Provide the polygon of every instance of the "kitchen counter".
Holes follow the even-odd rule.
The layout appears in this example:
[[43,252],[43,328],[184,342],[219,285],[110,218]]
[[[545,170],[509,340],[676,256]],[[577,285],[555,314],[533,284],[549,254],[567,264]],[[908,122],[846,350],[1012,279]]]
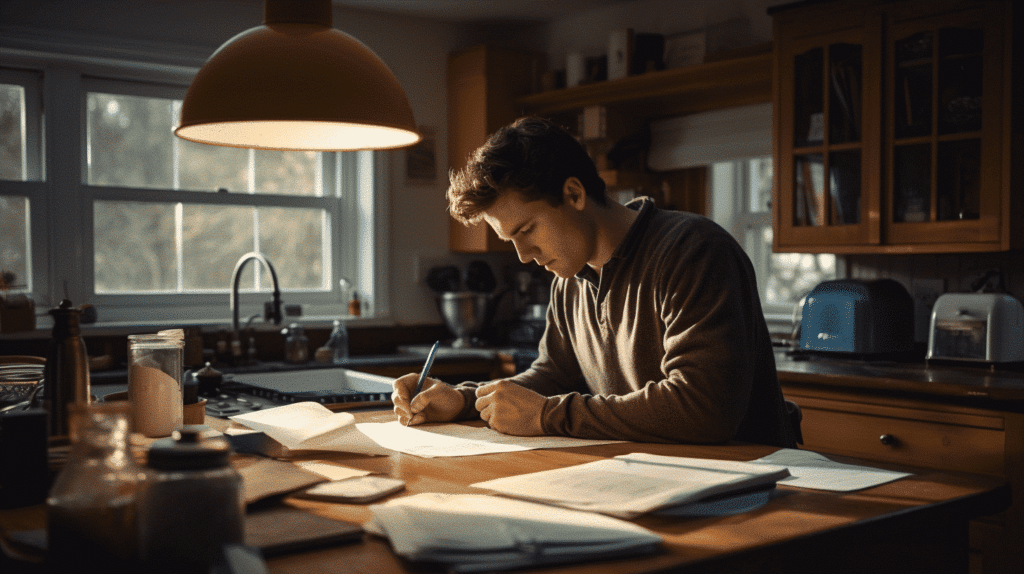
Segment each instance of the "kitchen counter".
[[786,383],[826,385],[875,392],[909,395],[926,395],[933,398],[945,398],[963,404],[976,404],[980,406],[993,406],[998,403],[999,408],[1024,412],[1024,374],[1014,364],[992,370],[988,367],[943,363],[880,361],[838,356],[821,356],[802,353],[792,354],[788,351],[776,350],[775,357],[780,381]]

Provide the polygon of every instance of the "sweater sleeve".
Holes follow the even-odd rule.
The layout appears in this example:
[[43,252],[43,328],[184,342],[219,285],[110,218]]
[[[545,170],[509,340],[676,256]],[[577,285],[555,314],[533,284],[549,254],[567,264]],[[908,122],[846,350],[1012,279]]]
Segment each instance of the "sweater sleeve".
[[[568,331],[569,327],[562,312],[553,306],[548,307],[545,331],[538,345],[538,357],[528,370],[506,379],[549,397],[575,391],[585,391],[587,388],[573,350]],[[479,418],[479,414],[474,405],[476,388],[493,381],[485,382],[464,382],[456,386],[465,399],[464,407],[458,418],[463,419]],[[552,284],[551,290],[553,294],[562,289],[557,278]]]
[[[690,247],[681,247],[650,270],[657,321],[643,317],[643,308],[635,310],[635,338],[630,341],[630,357],[620,357],[622,365],[660,362],[660,379],[650,380],[622,393],[591,394],[570,392],[549,398],[541,420],[547,433],[585,438],[607,438],[648,442],[718,443],[734,438],[747,412],[755,370],[759,328],[763,323],[752,267],[739,246],[724,232],[691,239]],[[616,377],[615,373],[592,373],[589,378]],[[649,339],[660,337],[660,345]]]

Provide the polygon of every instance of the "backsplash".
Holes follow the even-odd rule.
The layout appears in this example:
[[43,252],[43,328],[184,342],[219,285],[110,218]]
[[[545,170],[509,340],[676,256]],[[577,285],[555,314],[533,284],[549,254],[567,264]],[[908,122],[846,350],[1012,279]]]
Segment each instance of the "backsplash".
[[[846,266],[840,264],[840,273],[845,267],[846,277],[866,280],[888,278],[897,280],[915,296],[914,281],[939,279],[945,282],[943,292],[970,292],[972,285],[991,270],[997,269],[1002,271],[1004,285],[1007,292],[1024,303],[1024,250],[1014,250],[1010,252],[912,255],[848,255],[843,257]],[[915,340],[927,341],[927,319],[930,315],[930,304],[934,301],[928,301],[928,306],[923,309],[919,303],[915,313],[918,327],[915,331]],[[991,279],[990,285],[995,286],[997,279]]]

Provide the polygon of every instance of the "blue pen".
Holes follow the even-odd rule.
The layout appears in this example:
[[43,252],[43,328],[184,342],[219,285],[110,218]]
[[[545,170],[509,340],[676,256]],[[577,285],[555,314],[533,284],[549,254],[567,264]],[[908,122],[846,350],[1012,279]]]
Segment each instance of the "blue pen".
[[422,389],[424,382],[428,375],[430,370],[437,350],[439,345],[439,340],[433,346],[427,357],[424,367],[420,375],[414,392],[410,398],[410,402],[419,394]]

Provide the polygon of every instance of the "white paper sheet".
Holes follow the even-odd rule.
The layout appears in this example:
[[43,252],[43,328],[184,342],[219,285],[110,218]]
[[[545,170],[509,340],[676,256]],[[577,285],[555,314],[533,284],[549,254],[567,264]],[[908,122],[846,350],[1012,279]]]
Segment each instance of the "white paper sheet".
[[392,450],[428,458],[479,455],[491,453],[553,448],[564,448],[621,442],[610,440],[594,440],[552,436],[524,437],[505,435],[486,427],[474,427],[458,424],[430,424],[407,427],[396,421],[385,423],[357,423],[356,427],[379,445]]
[[812,489],[842,492],[864,489],[900,479],[911,475],[910,473],[890,471],[861,466],[838,463],[816,452],[798,449],[781,449],[771,454],[753,461],[751,463],[785,466],[792,476],[778,482],[783,485]]
[[450,564],[455,571],[490,571],[570,561],[576,562],[604,555],[628,555],[633,552],[654,550],[661,542],[659,535],[637,525],[609,517],[505,498],[476,494],[420,493],[369,507],[374,518],[363,527],[369,532],[388,537],[396,553],[411,560],[428,560]]
[[321,404],[313,402],[302,402],[228,417],[233,421],[255,430],[261,431],[291,450],[325,450],[377,455],[386,455],[390,452],[379,445],[357,430],[354,418],[350,413],[334,413]]
[[710,496],[759,487],[770,487],[789,474],[784,467],[764,464],[634,453],[563,468],[508,477],[472,484],[475,488],[488,489],[505,495],[577,509],[630,518],[657,509],[703,499]]

